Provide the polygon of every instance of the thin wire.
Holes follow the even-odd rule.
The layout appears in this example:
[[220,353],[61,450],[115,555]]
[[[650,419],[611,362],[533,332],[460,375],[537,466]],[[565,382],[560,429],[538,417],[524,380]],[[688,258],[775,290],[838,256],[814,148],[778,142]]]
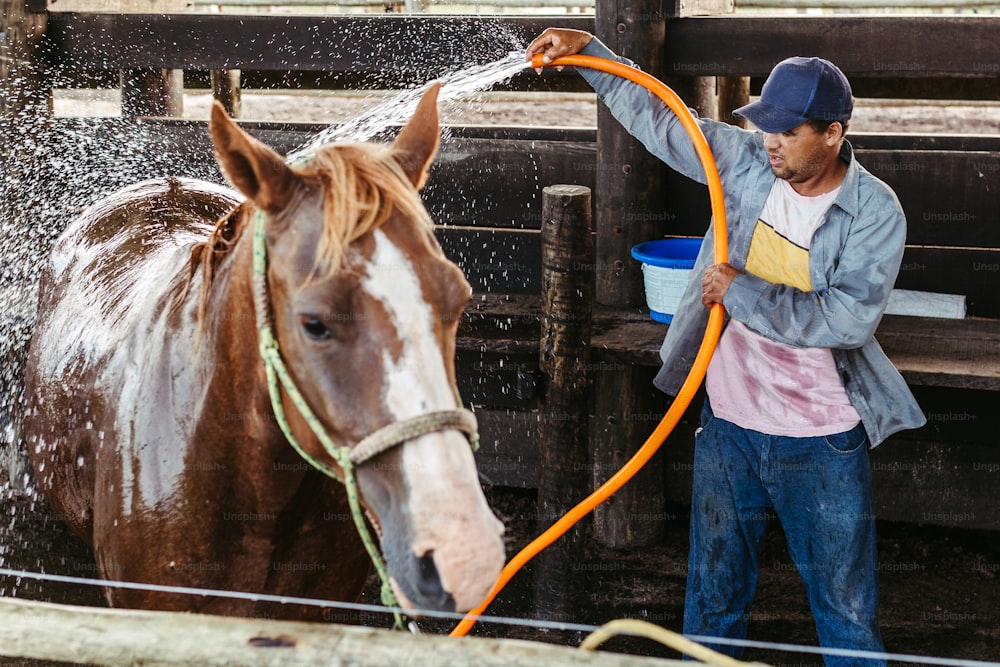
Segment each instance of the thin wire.
[[[268,594],[261,594],[190,587],[159,585],[40,573],[0,567],[0,576],[52,582],[213,597],[293,604],[386,614],[403,612],[402,608],[377,605]],[[682,635],[691,640],[705,644],[737,646],[785,652],[877,659],[950,667],[1000,667],[999,662],[962,659],[929,657],[909,654],[882,653],[750,640],[742,640],[694,635]],[[557,621],[525,619],[487,615],[476,615],[474,620],[490,623],[549,630],[586,633],[602,630],[601,626]],[[468,617],[463,614],[430,610],[407,611],[410,616],[439,618],[452,620]],[[639,636],[632,633],[615,631],[622,635]]]
[[[304,606],[337,608],[346,610],[388,614],[402,612],[412,617],[430,617],[454,620],[463,618],[465,614],[432,610],[404,610],[400,607],[326,600],[311,598],[188,587],[138,583],[32,572],[5,568],[0,568],[0,575],[35,580],[105,587],[202,596],[300,605]],[[550,621],[539,621],[527,619],[482,615],[477,618],[485,622],[532,627],[544,629],[578,632],[591,632],[599,628],[595,625]]]

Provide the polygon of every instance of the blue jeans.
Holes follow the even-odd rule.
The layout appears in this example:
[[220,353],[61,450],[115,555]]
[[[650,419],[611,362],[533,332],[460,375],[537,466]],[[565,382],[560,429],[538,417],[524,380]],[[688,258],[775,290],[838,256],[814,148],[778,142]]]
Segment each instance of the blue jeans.
[[[799,438],[765,435],[714,417],[707,399],[696,438],[690,537],[691,543],[684,615],[684,634],[741,639],[745,638],[760,565],[759,560],[768,520],[775,513],[786,536],[789,553],[804,581],[821,646],[884,652],[879,630],[877,556],[867,436],[861,424],[849,431],[831,436]],[[824,655],[827,667],[872,667],[886,665],[885,661]],[[742,654],[742,647],[719,645],[711,647],[736,658]]]

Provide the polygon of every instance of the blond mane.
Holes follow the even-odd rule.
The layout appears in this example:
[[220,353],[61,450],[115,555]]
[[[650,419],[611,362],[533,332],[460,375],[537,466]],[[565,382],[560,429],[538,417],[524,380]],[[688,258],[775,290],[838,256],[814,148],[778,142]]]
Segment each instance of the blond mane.
[[[342,268],[348,247],[359,238],[383,225],[394,211],[417,222],[429,232],[433,225],[418,193],[399,163],[398,154],[391,145],[368,143],[326,145],[318,149],[304,162],[295,164],[296,171],[305,177],[319,179],[324,185],[324,225],[314,260],[311,278],[320,279],[330,277]],[[175,304],[183,301],[198,270],[202,272],[198,321],[203,322],[209,293],[219,264],[233,249],[251,219],[252,204],[245,202],[219,220],[209,238],[193,247],[187,283]]]
[[396,158],[397,154],[390,145],[360,143],[329,146],[317,151],[311,160],[301,169],[301,173],[323,179],[325,189],[325,224],[315,256],[313,274],[316,278],[326,278],[341,269],[346,251],[350,244],[384,224],[394,211],[421,223],[429,230],[433,225],[416,190]]

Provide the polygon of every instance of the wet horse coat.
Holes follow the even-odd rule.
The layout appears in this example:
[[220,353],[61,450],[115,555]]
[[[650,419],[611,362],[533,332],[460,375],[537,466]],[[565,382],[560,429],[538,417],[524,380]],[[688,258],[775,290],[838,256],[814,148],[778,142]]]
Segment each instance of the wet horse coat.
[[[359,596],[371,565],[354,528],[342,486],[312,469],[290,446],[276,423],[258,350],[252,283],[251,219],[263,214],[269,260],[270,313],[285,365],[332,440],[350,446],[388,424],[455,407],[454,332],[470,291],[460,271],[441,253],[416,192],[438,147],[436,87],[432,87],[392,146],[357,145],[322,148],[307,165],[291,167],[214,108],[211,129],[221,168],[239,193],[205,183],[175,178],[146,182],[121,191],[90,208],[58,239],[42,278],[37,323],[26,371],[25,431],[38,485],[57,512],[94,550],[100,574],[106,579],[346,600]],[[382,532],[381,545],[395,589],[404,607],[468,610],[485,596],[503,565],[502,528],[486,504],[466,435],[446,429],[409,440],[356,468],[362,501]],[[319,610],[252,602],[108,588],[111,605],[290,618],[319,618]],[[285,393],[283,406],[297,440],[310,456],[333,464]]]

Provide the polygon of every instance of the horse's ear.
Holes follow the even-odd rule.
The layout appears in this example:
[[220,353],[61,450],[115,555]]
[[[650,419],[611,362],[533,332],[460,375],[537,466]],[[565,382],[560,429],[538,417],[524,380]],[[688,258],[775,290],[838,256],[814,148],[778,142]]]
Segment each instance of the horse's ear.
[[259,208],[270,214],[276,214],[285,208],[291,199],[296,183],[296,176],[282,156],[247,134],[229,118],[221,104],[216,100],[212,107],[209,127],[219,165],[223,173],[232,184]]
[[427,171],[436,154],[440,139],[439,119],[437,101],[440,83],[434,82],[423,95],[414,114],[397,136],[393,144],[399,154],[398,160],[409,178],[416,188],[420,189],[427,180]]

